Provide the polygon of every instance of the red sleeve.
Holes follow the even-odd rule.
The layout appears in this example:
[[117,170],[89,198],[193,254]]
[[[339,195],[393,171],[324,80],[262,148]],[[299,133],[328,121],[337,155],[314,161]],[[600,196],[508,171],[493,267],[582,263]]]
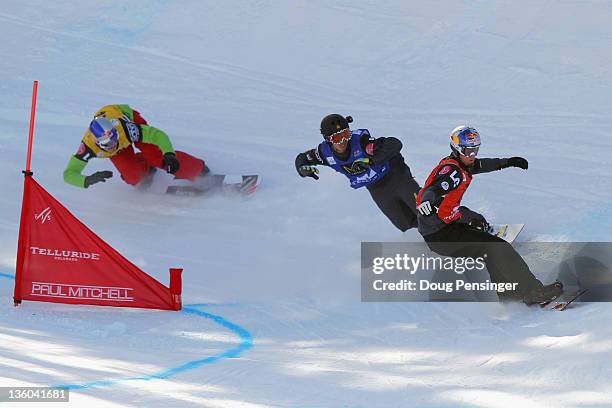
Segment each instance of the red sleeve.
[[133,118],[134,123],[142,125],[148,125],[147,121],[144,119],[138,111],[133,109],[132,111],[133,113]]

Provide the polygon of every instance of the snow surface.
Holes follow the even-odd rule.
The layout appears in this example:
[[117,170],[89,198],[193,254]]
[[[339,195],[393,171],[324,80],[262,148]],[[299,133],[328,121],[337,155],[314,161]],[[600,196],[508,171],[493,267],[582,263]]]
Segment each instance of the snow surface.
[[[513,169],[478,177],[463,201],[495,222],[527,223],[521,240],[611,240],[612,180],[609,173],[612,119],[612,3],[603,1],[349,1],[345,0],[275,1],[116,0],[80,1],[3,1],[0,13],[1,51],[0,170],[4,176],[0,212],[0,385],[72,385],[71,406],[198,407],[612,407],[612,308],[606,303],[584,304],[564,314],[533,311],[521,305],[428,303],[360,303],[359,242],[422,240],[415,230],[401,235],[379,212],[366,191],[353,191],[342,177],[322,168],[320,181],[298,178],[293,167],[294,156],[318,143],[319,118],[330,112],[349,114],[376,136],[396,136],[404,142],[403,153],[420,183],[448,149],[448,131],[462,122],[476,125],[484,139],[482,156],[526,156],[530,162],[529,172]],[[184,266],[184,311],[180,313],[61,305],[31,302],[12,308],[12,291],[31,87],[33,78],[40,81],[33,167],[36,179],[93,230],[154,277],[167,283],[168,266]],[[94,111],[108,103],[130,103],[154,125],[168,131],[176,147],[204,157],[215,172],[260,174],[265,179],[258,193],[247,202],[217,198],[202,200],[140,194],[116,178],[84,191],[62,183],[62,172]],[[109,161],[96,160],[86,170],[112,169]]]

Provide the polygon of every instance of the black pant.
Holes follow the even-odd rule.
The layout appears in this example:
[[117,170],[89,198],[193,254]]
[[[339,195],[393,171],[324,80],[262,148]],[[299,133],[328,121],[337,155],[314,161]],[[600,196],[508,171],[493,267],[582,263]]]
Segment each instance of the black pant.
[[505,282],[518,284],[516,293],[506,292],[500,294],[502,298],[516,297],[521,298],[535,288],[541,287],[542,283],[532,274],[528,266],[523,259],[514,249],[511,244],[502,239],[483,231],[473,229],[464,224],[453,222],[435,233],[424,236],[424,239],[431,250],[443,256],[476,258],[483,257],[492,282],[499,283]]
[[402,231],[417,227],[416,196],[421,188],[411,175],[410,171],[407,167],[404,171],[388,175],[376,185],[368,189],[373,199],[379,208],[396,227]]

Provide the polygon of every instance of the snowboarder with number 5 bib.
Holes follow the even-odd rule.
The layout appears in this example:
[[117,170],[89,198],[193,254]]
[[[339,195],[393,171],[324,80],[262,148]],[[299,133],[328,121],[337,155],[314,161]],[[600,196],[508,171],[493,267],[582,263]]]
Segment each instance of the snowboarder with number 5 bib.
[[562,283],[558,282],[544,286],[531,272],[527,264],[508,242],[487,232],[489,225],[483,216],[461,205],[461,200],[474,175],[514,167],[528,170],[528,161],[522,157],[500,158],[476,158],[482,141],[476,129],[464,125],[456,128],[451,132],[451,155],[445,158],[433,169],[417,197],[418,221],[419,231],[432,251],[445,256],[478,258],[486,254],[485,262],[492,281],[498,282],[518,283],[518,291],[510,295],[528,304],[543,304],[555,299],[562,293]]

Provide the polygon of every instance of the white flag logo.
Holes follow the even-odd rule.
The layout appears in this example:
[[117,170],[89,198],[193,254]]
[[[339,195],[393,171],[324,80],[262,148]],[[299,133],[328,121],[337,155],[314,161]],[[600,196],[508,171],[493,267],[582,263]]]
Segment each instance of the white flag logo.
[[47,221],[51,220],[51,211],[50,207],[48,207],[38,214],[35,214],[35,220],[38,220],[43,224]]

